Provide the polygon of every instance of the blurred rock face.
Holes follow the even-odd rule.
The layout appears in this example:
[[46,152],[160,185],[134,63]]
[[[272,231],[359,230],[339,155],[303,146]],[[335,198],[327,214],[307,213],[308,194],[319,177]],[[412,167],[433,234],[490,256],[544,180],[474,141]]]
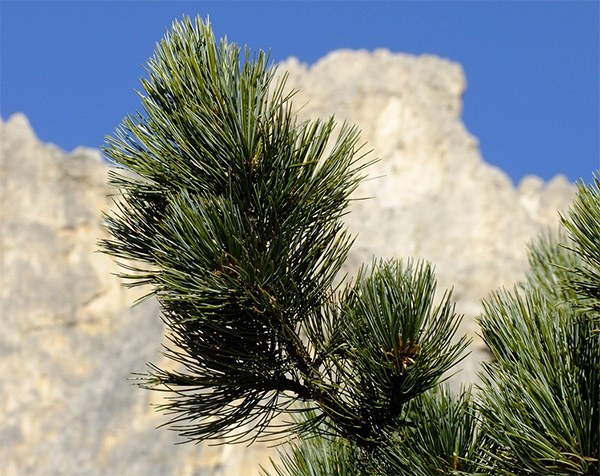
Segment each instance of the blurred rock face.
[[[0,190],[0,413],[2,475],[254,475],[272,452],[264,445],[221,447],[178,445],[176,433],[155,427],[166,420],[148,405],[159,401],[160,395],[139,389],[127,382],[131,372],[143,372],[145,361],[159,362],[163,328],[153,299],[131,309],[131,303],[140,296],[121,287],[113,275],[118,269],[107,256],[97,253],[96,240],[105,235],[101,227],[101,211],[111,205],[106,184],[107,169],[98,151],[79,149],[70,154],[38,141],[24,116],[16,115],[1,125]],[[355,196],[374,198],[354,202],[346,221],[352,233],[359,235],[345,269],[351,274],[374,257],[423,257],[436,265],[440,290],[453,287],[458,311],[466,315],[463,331],[475,334],[473,316],[481,310],[479,300],[491,290],[521,280],[526,266],[526,245],[543,226],[556,227],[558,209],[567,208],[575,187],[559,176],[547,184],[534,177],[524,179],[517,189],[503,172],[482,162],[477,143],[460,121],[465,79],[460,65],[431,56],[416,57],[380,51],[374,53],[341,51],[331,54],[310,68],[289,59],[280,69],[289,71],[289,87],[300,90],[294,100],[301,118],[335,117],[360,126],[367,146],[380,161],[368,170],[373,179],[362,184]],[[459,379],[470,382],[484,353],[480,342],[474,341],[473,353]]]
[[[281,66],[290,73],[289,86],[299,90],[294,99],[301,118],[335,117],[360,127],[366,150],[373,150],[369,157],[380,160],[367,171],[372,178],[361,185],[355,196],[373,198],[354,202],[346,221],[352,233],[358,236],[346,268],[351,274],[364,262],[370,262],[372,257],[423,258],[435,264],[439,290],[453,288],[458,312],[466,315],[462,331],[475,335],[476,327],[472,317],[482,311],[480,299],[499,286],[509,286],[522,279],[527,268],[527,245],[541,228],[558,226],[558,209],[567,208],[575,188],[561,175],[546,184],[537,177],[526,177],[516,189],[507,174],[483,161],[476,138],[469,134],[460,118],[466,81],[462,67],[458,64],[432,56],[417,57],[380,50],[374,52],[335,51],[309,69],[292,59]],[[463,381],[472,381],[483,351],[481,342],[474,336],[473,354],[464,364],[466,371],[456,377]]]
[[112,192],[106,185],[108,168],[95,150],[77,150],[70,154],[38,141],[23,115],[15,115],[1,128],[2,140],[0,202],[0,315],[2,326],[0,346],[0,445],[1,475],[35,475],[136,475],[256,474],[257,461],[266,461],[264,447],[249,450],[188,445],[174,446],[178,439],[176,433],[155,427],[166,421],[148,405],[159,402],[160,394],[140,390],[127,381],[132,372],[144,372],[146,361],[161,362],[159,354],[163,331],[156,302],[152,300],[131,309],[132,302],[141,295],[124,289],[112,274],[119,270],[109,257],[97,252],[96,240],[105,235],[101,227],[101,213],[112,201],[106,195]]

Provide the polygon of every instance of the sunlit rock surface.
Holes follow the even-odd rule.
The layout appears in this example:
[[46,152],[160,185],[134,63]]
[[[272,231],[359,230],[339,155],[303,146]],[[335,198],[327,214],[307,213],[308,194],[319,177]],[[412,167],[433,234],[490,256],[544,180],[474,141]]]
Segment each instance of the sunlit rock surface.
[[[159,362],[163,329],[157,304],[151,300],[131,309],[137,295],[122,288],[113,274],[118,270],[109,258],[97,252],[96,240],[103,236],[100,212],[111,204],[106,183],[107,167],[96,150],[78,149],[71,154],[38,140],[24,115],[16,115],[1,124],[0,189],[0,435],[0,475],[255,475],[273,452],[264,445],[242,446],[173,445],[179,440],[174,432],[154,428],[166,420],[149,406],[160,398],[127,382],[131,372],[144,372],[145,361]],[[465,80],[461,65],[431,56],[416,57],[380,51],[370,52],[336,51],[309,68],[292,59],[280,66],[289,72],[289,86],[299,90],[294,100],[301,118],[335,117],[358,125],[368,146],[380,160],[368,170],[373,179],[360,186],[355,197],[374,197],[354,202],[346,223],[358,239],[345,268],[350,274],[373,257],[420,257],[435,263],[440,289],[453,287],[458,311],[466,315],[463,330],[473,335],[477,331],[472,317],[481,310],[479,299],[500,285],[510,286],[524,276],[526,244],[543,227],[556,227],[558,209],[566,208],[575,189],[563,176],[546,183],[535,177],[526,177],[516,188],[502,171],[483,162],[476,140],[465,128],[460,119]],[[485,354],[476,336],[472,354],[459,378],[463,381],[472,381],[479,361]]]
[[359,126],[367,150],[374,149],[368,158],[378,158],[379,162],[367,169],[371,178],[358,189],[356,196],[373,198],[354,202],[346,221],[351,231],[358,236],[345,270],[352,273],[364,262],[371,262],[372,257],[416,257],[428,260],[435,265],[440,290],[453,288],[458,312],[467,315],[462,330],[474,336],[473,355],[463,364],[466,370],[457,379],[471,382],[478,362],[483,356],[473,317],[481,311],[480,299],[499,286],[510,286],[522,278],[527,265],[526,246],[541,228],[556,227],[558,223],[558,209],[567,208],[575,188],[563,175],[547,183],[536,177],[526,177],[516,189],[505,172],[484,162],[476,138],[469,133],[461,121],[462,95],[466,88],[465,74],[459,64],[433,56],[418,57],[379,50],[374,52],[341,50],[332,53],[310,68],[291,58],[281,68],[289,72],[289,86],[299,90],[294,99],[302,118],[334,117]]

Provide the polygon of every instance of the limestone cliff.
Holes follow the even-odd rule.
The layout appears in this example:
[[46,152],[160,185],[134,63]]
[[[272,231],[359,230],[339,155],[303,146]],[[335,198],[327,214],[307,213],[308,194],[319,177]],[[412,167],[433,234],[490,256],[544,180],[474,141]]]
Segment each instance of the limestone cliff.
[[[107,168],[96,150],[79,149],[69,154],[52,145],[40,143],[23,115],[16,115],[1,125],[0,186],[0,405],[0,475],[254,475],[267,458],[265,446],[210,447],[189,445],[175,446],[176,433],[154,428],[165,420],[148,405],[159,397],[127,383],[131,372],[143,372],[145,361],[158,361],[163,329],[153,300],[131,309],[135,294],[122,288],[112,273],[118,270],[108,257],[96,252],[96,240],[103,235],[100,211],[110,205],[106,183]],[[516,189],[506,175],[482,161],[477,142],[460,121],[465,79],[460,65],[431,56],[416,57],[380,51],[374,53],[337,51],[310,68],[291,59],[281,66],[290,73],[289,86],[300,90],[295,99],[301,117],[336,117],[359,125],[373,155],[382,159],[368,171],[374,179],[361,185],[356,195],[373,199],[354,202],[346,223],[359,237],[345,269],[350,272],[372,257],[423,257],[435,263],[441,288],[454,286],[458,311],[466,314],[464,331],[474,333],[472,316],[480,310],[479,299],[498,286],[519,281],[526,266],[525,245],[542,226],[557,226],[557,209],[566,208],[575,188],[561,176],[546,184],[534,177],[526,178]],[[470,380],[481,353],[476,351],[461,379]]]
[[[365,182],[356,193],[360,197],[373,197],[369,200],[354,202],[352,212],[346,220],[351,231],[359,236],[346,269],[351,272],[374,255],[378,257],[420,257],[435,263],[440,289],[453,288],[458,310],[466,314],[463,331],[473,334],[476,330],[472,317],[481,311],[480,300],[491,290],[521,280],[526,266],[526,246],[540,228],[557,226],[559,209],[567,207],[575,188],[564,176],[558,176],[546,184],[536,177],[527,177],[515,188],[506,173],[483,162],[476,138],[469,133],[461,121],[462,96],[467,86],[461,65],[433,56],[413,56],[378,50],[373,53],[341,50],[332,53],[310,68],[291,59],[281,66],[290,76],[289,85],[299,90],[294,99],[302,119],[332,116],[360,126],[363,139],[379,160],[369,171],[372,180]],[[473,355],[465,364],[468,372],[460,378],[469,381],[480,357],[481,343],[474,341]]]
[[[163,329],[156,302],[150,301],[132,309],[131,305],[136,295],[125,290],[113,275],[118,269],[107,256],[97,252],[96,240],[102,236],[101,211],[108,206],[107,168],[98,151],[79,149],[69,155],[52,145],[39,143],[23,115],[14,115],[2,128],[0,219],[0,316],[2,324],[0,347],[0,446],[1,474],[15,476],[86,475],[215,475],[256,474],[256,461],[265,461],[264,448],[248,450],[221,447],[173,446],[178,441],[175,432],[155,428],[165,421],[148,405],[160,397],[155,393],[140,390],[127,381],[132,372],[143,372],[147,361],[158,361]],[[255,471],[245,473],[249,466]]]

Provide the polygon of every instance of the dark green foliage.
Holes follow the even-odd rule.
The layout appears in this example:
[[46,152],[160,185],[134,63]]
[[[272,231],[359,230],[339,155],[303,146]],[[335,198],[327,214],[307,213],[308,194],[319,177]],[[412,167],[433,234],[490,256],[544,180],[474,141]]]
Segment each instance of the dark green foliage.
[[124,276],[133,284],[150,284],[161,305],[172,344],[165,354],[179,365],[176,370],[162,370],[153,366],[145,385],[159,385],[174,393],[163,409],[176,415],[173,421],[188,439],[234,436],[232,429],[252,422],[257,432],[288,405],[286,391],[307,397],[304,381],[314,379],[316,350],[299,338],[305,329],[321,319],[321,310],[334,293],[333,283],[351,244],[340,219],[361,176],[356,156],[357,130],[344,126],[334,135],[335,121],[297,123],[290,111],[289,97],[283,93],[283,81],[277,83],[263,51],[240,64],[240,47],[223,41],[218,47],[209,26],[188,19],[174,25],[149,64],[149,79],[143,81],[145,113],[125,119],[115,138],[109,138],[105,154],[126,169],[111,173],[111,184],[121,190],[118,212],[105,218],[113,239],[102,242],[104,250],[127,261]]
[[431,269],[423,264],[403,268],[398,262],[381,263],[338,296],[334,282],[352,244],[340,220],[361,177],[356,130],[343,125],[336,136],[334,121],[297,123],[291,111],[290,96],[283,93],[285,77],[278,83],[263,51],[240,62],[240,48],[223,40],[218,47],[208,24],[188,20],[174,24],[149,64],[149,78],[143,81],[144,114],[126,118],[104,153],[123,168],[111,174],[111,184],[120,190],[117,212],[105,218],[112,239],[101,242],[106,252],[126,261],[123,275],[132,285],[149,284],[160,303],[171,344],[164,353],[176,366],[165,370],[152,365],[142,385],[170,392],[162,409],[173,416],[170,424],[191,441],[211,438],[244,439],[272,429],[271,420],[297,400],[313,402],[322,411],[315,421],[305,420],[300,429],[308,431],[326,420],[330,430],[365,441],[377,439],[379,431],[397,420],[404,404],[433,386],[459,357],[467,342],[450,343],[459,321],[446,295],[436,308],[433,304],[435,283]]
[[[279,450],[280,459],[279,463],[272,461],[274,474],[262,467],[265,476],[284,476],[288,475],[303,476],[319,476],[323,475],[338,476],[357,475],[357,461],[354,456],[355,452],[352,443],[343,438],[330,435],[322,436],[327,433],[327,428],[323,425],[316,429],[318,434],[311,435],[301,434],[289,442],[285,451]],[[298,419],[298,423],[302,426],[302,420],[318,420],[317,414],[312,411],[302,414]]]
[[388,427],[398,427],[405,404],[438,383],[443,374],[461,358],[468,341],[464,336],[456,342],[451,342],[461,318],[456,314],[448,292],[435,304],[436,283],[432,268],[423,262],[382,261],[374,263],[370,270],[362,269],[353,285],[346,288],[341,295],[340,309],[334,320],[342,327],[340,334],[341,344],[330,359],[338,379],[339,390],[337,398],[342,398],[350,416],[351,434],[369,440],[375,440]]
[[393,469],[390,474],[401,474],[414,476],[487,474],[489,442],[483,433],[479,431],[480,419],[470,389],[461,389],[457,394],[453,393],[447,385],[440,385],[411,402],[407,412],[414,425],[401,428],[390,440],[385,453],[385,459],[390,462]]
[[447,385],[440,385],[412,400],[403,408],[403,416],[407,423],[379,434],[383,437],[380,445],[368,448],[339,437],[323,437],[301,438],[293,442],[281,453],[281,465],[273,463],[278,476],[290,475],[298,476],[331,475],[366,476],[370,475],[393,476],[412,476],[488,474],[489,456],[487,452],[489,443],[479,429],[479,418],[470,389],[463,389],[455,396]]
[[583,183],[579,184],[577,197],[567,216],[562,217],[562,223],[574,245],[573,250],[580,258],[582,262],[574,269],[575,273],[571,281],[571,285],[578,295],[578,299],[589,311],[588,318],[599,321],[600,303],[600,183],[598,176],[594,176],[593,185],[587,186]]
[[[530,267],[526,281],[511,291],[499,290],[484,302],[485,311],[479,319],[484,339],[493,355],[493,360],[485,365],[476,399],[466,390],[454,396],[447,387],[436,387],[409,401],[397,416],[397,429],[379,427],[379,445],[369,447],[357,445],[346,439],[333,439],[331,452],[326,451],[328,436],[302,440],[282,455],[286,470],[278,469],[279,475],[307,476],[318,468],[326,467],[327,462],[338,461],[337,467],[353,468],[342,474],[355,475],[430,475],[436,474],[537,475],[595,474],[599,473],[600,433],[600,341],[593,298],[578,287],[585,264],[580,247],[561,233],[557,239],[548,233],[530,247]],[[578,200],[589,200],[589,191],[580,190],[573,209],[581,209]],[[370,309],[383,308],[375,299],[361,311],[368,315]],[[379,344],[371,344],[366,354],[373,355]],[[340,474],[322,470],[320,474]],[[410,295],[405,288],[401,294]]]

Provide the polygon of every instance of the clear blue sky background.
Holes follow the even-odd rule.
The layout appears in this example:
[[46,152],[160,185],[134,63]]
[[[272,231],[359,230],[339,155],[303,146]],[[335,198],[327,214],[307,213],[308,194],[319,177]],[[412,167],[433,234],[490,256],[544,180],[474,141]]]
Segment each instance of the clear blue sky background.
[[501,168],[517,183],[524,175],[535,174],[547,180],[562,172],[571,180],[590,180],[592,172],[600,167],[600,56],[599,1],[320,1],[267,1],[263,2],[205,1],[170,2],[152,1],[0,1],[0,6],[1,28],[0,113],[4,121],[15,112],[25,112],[39,138],[69,150],[79,145],[100,148],[106,135],[112,133],[125,115],[134,112],[140,103],[134,88],[139,88],[139,78],[145,74],[143,66],[173,20],[185,15],[210,15],[216,34],[256,49],[271,49],[275,62],[293,56],[311,65],[332,50],[341,48],[366,49],[387,48],[395,53],[434,54],[462,63],[469,83],[464,98],[463,119],[469,131],[479,139],[484,160]]

